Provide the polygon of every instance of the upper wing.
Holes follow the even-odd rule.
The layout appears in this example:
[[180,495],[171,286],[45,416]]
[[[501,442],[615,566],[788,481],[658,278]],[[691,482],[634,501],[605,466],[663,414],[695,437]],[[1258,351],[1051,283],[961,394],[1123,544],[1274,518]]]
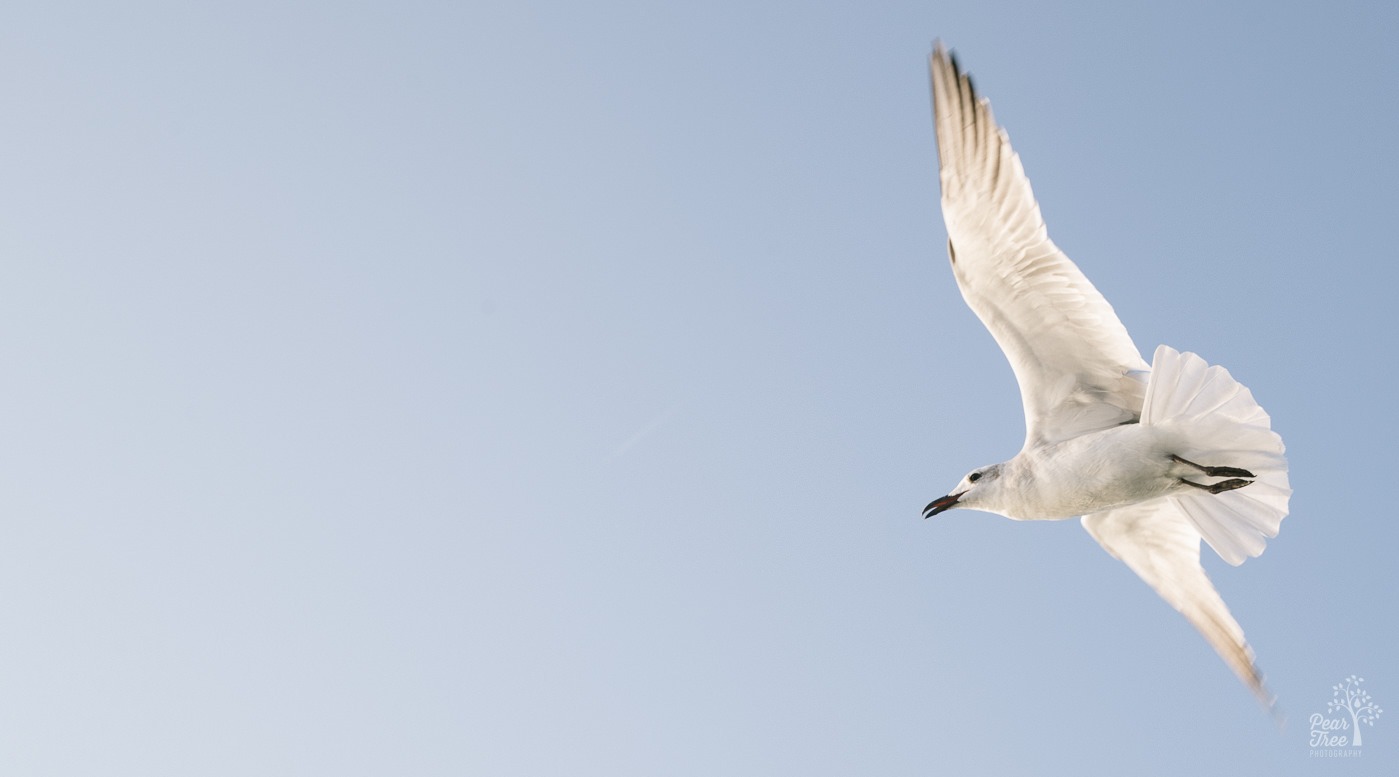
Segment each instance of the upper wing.
[[1081,272],[1049,239],[1029,182],[1005,132],[996,125],[988,101],[977,96],[970,79],[938,43],[931,57],[934,115],[939,154],[942,201],[954,274],[968,304],[992,333],[1009,360],[1019,382],[1027,423],[1026,447],[1064,439],[1138,419],[1143,399],[1143,382],[1128,372],[1148,368],[1114,310]]
[[1262,676],[1254,664],[1252,651],[1245,640],[1243,632],[1204,572],[1199,559],[1200,536],[1173,496],[1088,515],[1082,518],[1083,526],[1110,554],[1122,561],[1194,625],[1231,668],[1266,706],[1272,707],[1273,697],[1264,685]]

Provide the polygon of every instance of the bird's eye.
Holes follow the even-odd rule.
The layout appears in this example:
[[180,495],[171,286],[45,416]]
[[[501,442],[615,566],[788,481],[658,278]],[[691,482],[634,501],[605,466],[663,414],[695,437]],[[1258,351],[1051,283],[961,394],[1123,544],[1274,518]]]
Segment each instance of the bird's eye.
[[968,477],[969,482],[976,483],[982,476],[982,472],[972,472]]

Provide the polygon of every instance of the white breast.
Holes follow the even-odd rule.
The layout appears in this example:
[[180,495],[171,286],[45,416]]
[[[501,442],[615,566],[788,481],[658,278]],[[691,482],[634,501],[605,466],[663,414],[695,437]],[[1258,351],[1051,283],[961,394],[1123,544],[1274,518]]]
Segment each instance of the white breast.
[[1172,442],[1168,431],[1132,423],[1084,435],[1055,444],[1024,451],[1009,463],[1010,477],[1016,479],[1014,487],[1006,490],[1005,516],[1022,520],[1048,520],[1065,519],[1132,504],[1162,496],[1179,488],[1178,480],[1170,475]]

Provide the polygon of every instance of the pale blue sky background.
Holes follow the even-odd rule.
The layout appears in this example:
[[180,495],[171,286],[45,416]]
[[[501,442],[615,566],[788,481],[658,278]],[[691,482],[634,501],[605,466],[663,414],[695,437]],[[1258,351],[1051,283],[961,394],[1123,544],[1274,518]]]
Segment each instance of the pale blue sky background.
[[[1395,222],[1399,215],[1399,15],[1384,3],[624,3],[511,2],[8,4],[0,14],[0,760],[11,775],[464,775],[1393,774],[1399,759],[1396,458]],[[957,49],[1021,151],[1054,237],[1107,295],[1146,354],[1162,341],[1228,366],[1272,414],[1291,451],[1294,512],[1264,555],[1238,569],[1207,559],[1291,720],[1281,733],[1193,629],[1073,523],[1022,524],[960,510],[926,523],[918,512],[972,467],[1012,456],[1024,434],[1015,384],[1001,353],[960,299],[945,261],[925,60],[935,36]],[[1342,763],[1308,758],[1306,721],[1353,672],[1388,711],[1365,734],[1364,757]]]

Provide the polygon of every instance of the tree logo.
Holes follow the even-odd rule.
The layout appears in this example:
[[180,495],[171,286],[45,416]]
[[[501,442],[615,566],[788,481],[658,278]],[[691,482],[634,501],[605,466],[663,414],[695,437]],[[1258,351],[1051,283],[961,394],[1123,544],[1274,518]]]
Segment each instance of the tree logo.
[[1362,754],[1359,748],[1363,745],[1362,724],[1371,727],[1383,711],[1373,700],[1368,692],[1361,687],[1365,680],[1353,674],[1342,682],[1333,686],[1333,699],[1327,703],[1327,714],[1315,713],[1309,718],[1311,755],[1315,757],[1357,757]]

